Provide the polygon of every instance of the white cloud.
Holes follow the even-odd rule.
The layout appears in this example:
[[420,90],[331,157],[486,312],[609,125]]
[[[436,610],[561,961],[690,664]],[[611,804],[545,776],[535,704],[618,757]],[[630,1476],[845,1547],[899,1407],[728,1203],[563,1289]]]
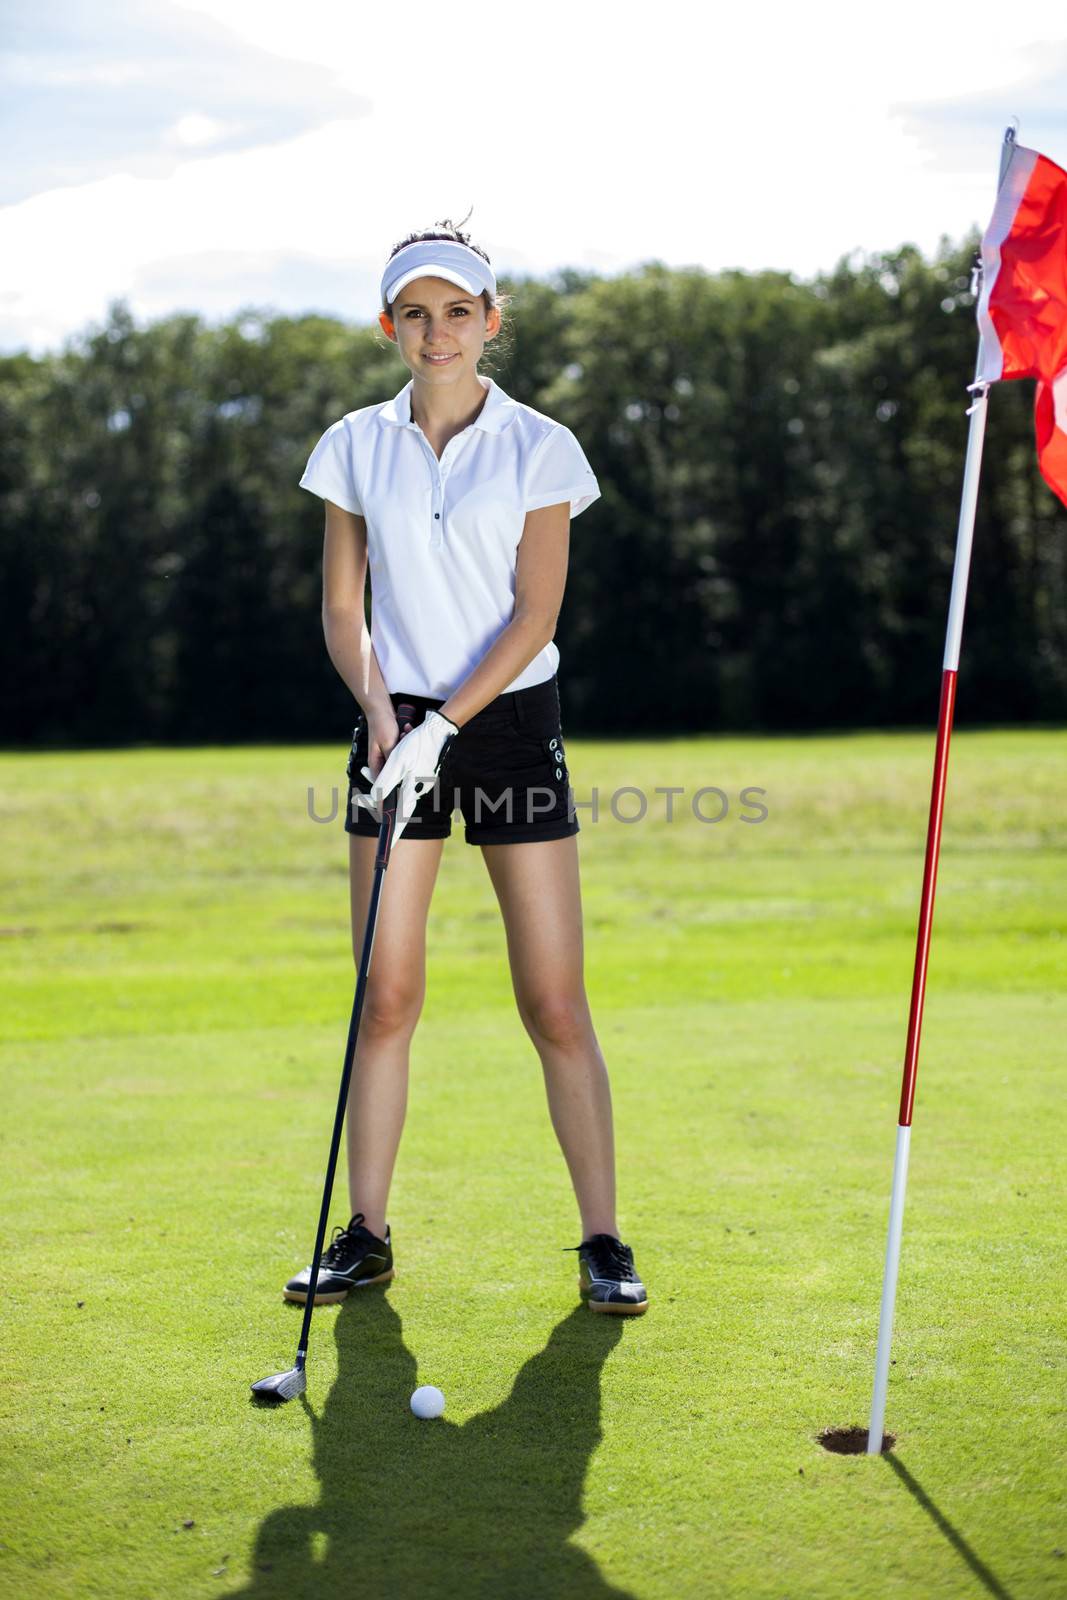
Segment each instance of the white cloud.
[[1020,123],[1020,142],[1062,161],[1067,157],[1067,38],[1020,45],[1005,58],[1003,80],[991,87],[981,83],[954,94],[935,95],[915,102],[891,101],[888,114],[917,141],[926,171],[972,173],[987,178],[989,162],[986,130],[1017,117]]
[[169,128],[164,131],[163,137],[165,142],[188,148],[203,147],[219,143],[235,125],[201,113],[190,113],[181,117]]
[[[992,207],[999,139],[1010,116],[1021,117],[1020,138],[1067,165],[1067,101],[1060,5],[1032,4],[1005,36],[1002,7],[980,0],[962,14],[904,0],[888,14],[828,3],[737,12],[693,10],[676,0],[618,0],[611,8],[540,0],[536,9],[469,17],[425,0],[412,0],[396,17],[342,0],[298,8],[268,0],[191,0],[166,8],[171,36],[184,39],[143,168],[104,137],[115,121],[135,140],[146,124],[137,86],[112,88],[113,122],[61,128],[63,146],[96,140],[107,174],[35,195],[0,212],[0,246],[11,291],[0,308],[0,346],[51,346],[124,294],[140,318],[182,307],[221,317],[251,300],[295,312],[311,307],[365,320],[375,316],[379,272],[394,241],[448,214],[466,224],[502,273],[546,273],[568,264],[612,273],[654,258],[676,265],[775,267],[807,275],[853,249],[893,248],[908,239],[926,250],[987,220]],[[91,69],[116,66],[115,39],[78,58]]]
[[233,151],[288,139],[339,116],[365,114],[367,100],[333,83],[312,65],[280,58],[210,18],[162,0],[96,0],[91,9],[68,0],[51,0],[48,8],[26,6],[5,19],[5,49],[0,55],[0,96],[10,149],[17,144],[18,157],[0,168],[0,200],[10,205],[54,188],[79,185],[125,171],[148,179],[173,175],[186,150],[210,143]]

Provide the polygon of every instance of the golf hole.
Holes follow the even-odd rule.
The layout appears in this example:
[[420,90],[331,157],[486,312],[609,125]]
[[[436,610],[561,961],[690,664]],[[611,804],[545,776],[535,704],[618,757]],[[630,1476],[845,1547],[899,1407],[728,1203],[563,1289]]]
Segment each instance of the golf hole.
[[[865,1454],[867,1450],[868,1436],[868,1429],[857,1427],[839,1427],[824,1429],[817,1437],[819,1443],[829,1452],[843,1454]],[[896,1441],[896,1436],[888,1432],[883,1432],[882,1454],[891,1449]]]

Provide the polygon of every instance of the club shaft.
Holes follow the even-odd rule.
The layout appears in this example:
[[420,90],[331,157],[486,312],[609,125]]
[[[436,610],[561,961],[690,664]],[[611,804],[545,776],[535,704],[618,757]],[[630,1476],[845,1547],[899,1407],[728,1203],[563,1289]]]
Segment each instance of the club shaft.
[[312,1256],[307,1296],[295,1364],[301,1371],[305,1366],[321,1256],[323,1249],[360,1021],[371,960],[384,874],[387,867],[395,828],[398,791],[394,790],[385,800],[379,835],[368,913],[353,1004],[314,1250]]

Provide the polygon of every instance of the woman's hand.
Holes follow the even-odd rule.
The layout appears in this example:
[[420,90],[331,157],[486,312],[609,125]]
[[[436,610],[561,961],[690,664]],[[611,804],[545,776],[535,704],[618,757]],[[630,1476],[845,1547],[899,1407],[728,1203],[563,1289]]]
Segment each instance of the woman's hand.
[[372,784],[371,797],[379,806],[397,786],[402,791],[398,808],[411,809],[426,791],[433,788],[446,750],[458,734],[457,726],[435,710],[429,710],[422,721],[399,738]]
[[361,770],[372,786],[368,795],[358,794],[354,798],[380,822],[385,799],[399,786],[394,838],[399,838],[422,795],[434,786],[446,751],[459,732],[456,725],[436,711],[428,711],[423,721],[414,729],[408,721],[399,727],[394,713],[382,718],[368,718],[368,764]]
[[369,713],[367,718],[368,730],[368,764],[362,770],[372,783],[381,772],[389,756],[401,737],[411,729],[411,722],[406,722],[400,728],[394,707],[388,705],[380,711]]
[[[354,803],[369,813],[380,826],[382,818],[382,809],[373,792],[374,782],[403,734],[410,731],[411,724],[407,720],[400,728],[395,709],[391,703],[387,702],[382,708],[366,712],[368,740],[368,762],[359,770],[372,786],[372,791],[369,795],[357,790],[353,792]],[[406,819],[401,818],[398,810],[393,840],[400,838]]]

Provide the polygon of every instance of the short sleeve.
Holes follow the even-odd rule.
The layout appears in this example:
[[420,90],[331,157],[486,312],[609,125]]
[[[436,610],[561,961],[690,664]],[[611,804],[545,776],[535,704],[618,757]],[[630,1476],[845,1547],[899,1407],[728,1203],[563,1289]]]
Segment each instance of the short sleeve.
[[596,478],[575,435],[565,425],[557,424],[535,448],[530,460],[525,483],[524,510],[528,511],[569,500],[571,518],[576,517],[599,497],[601,492]]
[[362,516],[363,510],[355,483],[351,449],[351,438],[343,417],[325,431],[311,453],[299,485],[324,499],[328,499],[343,509]]

